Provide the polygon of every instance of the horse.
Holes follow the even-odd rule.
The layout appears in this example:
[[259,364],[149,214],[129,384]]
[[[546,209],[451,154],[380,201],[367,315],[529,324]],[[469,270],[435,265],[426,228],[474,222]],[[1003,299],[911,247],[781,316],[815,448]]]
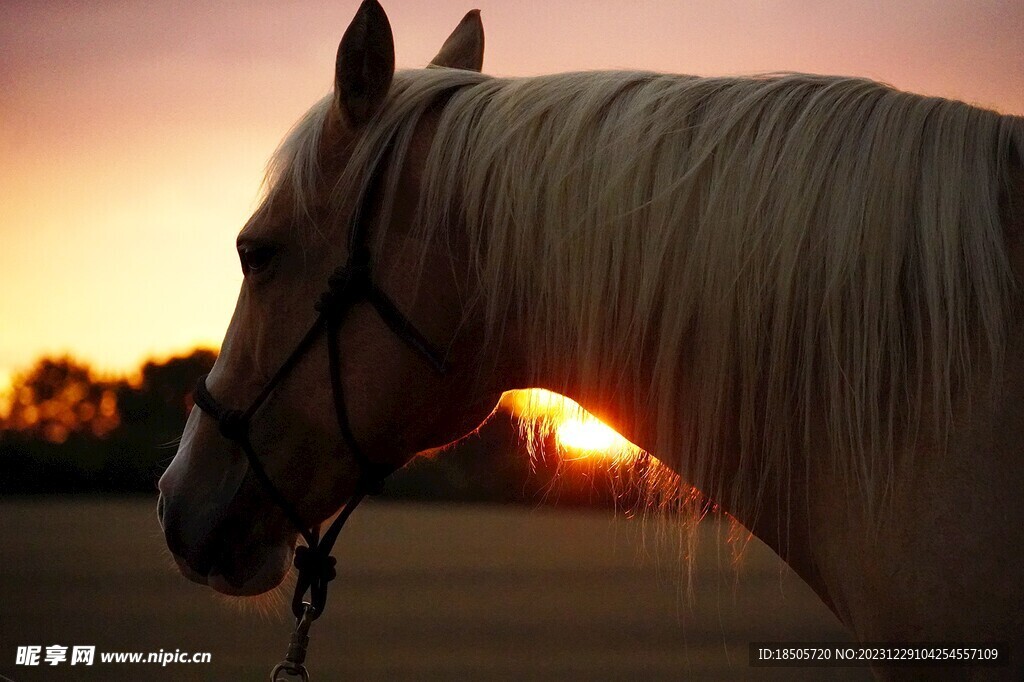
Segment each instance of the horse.
[[[787,73],[723,78],[626,71],[501,78],[482,75],[484,39],[479,11],[467,14],[427,68],[395,71],[391,26],[377,0],[365,0],[339,43],[333,92],[314,104],[283,141],[270,163],[263,199],[236,239],[244,280],[218,359],[204,386],[224,404],[247,405],[265,388],[316,316],[311,304],[335,267],[355,257],[348,229],[361,209],[369,222],[366,255],[376,285],[425,339],[441,350],[447,372],[435,372],[369,305],[352,304],[331,347],[295,358],[247,425],[253,455],[300,522],[315,529],[359,491],[362,458],[387,471],[475,431],[510,389],[543,388],[568,396],[615,428],[763,540],[799,575],[861,642],[1008,642],[1011,667],[940,669],[941,673],[1019,676],[1024,667],[1024,469],[1024,300],[1024,120],[955,101],[912,94],[866,79]],[[256,595],[275,588],[287,574],[299,533],[254,474],[251,461],[202,409],[191,411],[173,462],[160,479],[159,517],[168,546],[184,576],[228,595]],[[332,411],[332,382],[345,391],[347,438]],[[381,182],[362,205],[360,191],[376,173]],[[664,476],[650,486],[671,498]]]

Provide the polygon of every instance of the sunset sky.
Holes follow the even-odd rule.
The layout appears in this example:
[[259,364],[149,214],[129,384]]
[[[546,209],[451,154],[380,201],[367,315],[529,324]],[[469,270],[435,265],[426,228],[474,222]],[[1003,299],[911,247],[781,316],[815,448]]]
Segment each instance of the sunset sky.
[[[7,0],[0,33],[0,383],[43,353],[69,352],[107,371],[131,370],[142,357],[219,344],[242,279],[233,248],[235,235],[253,208],[264,163],[290,125],[330,87],[336,45],[358,4],[355,0],[307,3],[257,2],[21,2]],[[1024,114],[1024,3],[1017,0],[851,2],[794,0],[590,1],[383,0],[395,33],[399,67],[424,66],[472,3],[481,8],[487,39],[484,71],[500,75],[528,75],[578,69],[631,68],[710,75],[789,70],[868,76],[914,91],[961,99],[1013,114]]]

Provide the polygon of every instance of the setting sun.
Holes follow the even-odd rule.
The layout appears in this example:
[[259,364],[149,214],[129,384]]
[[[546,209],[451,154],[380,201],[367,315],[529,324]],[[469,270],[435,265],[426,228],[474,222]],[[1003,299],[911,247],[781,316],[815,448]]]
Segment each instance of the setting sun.
[[555,434],[560,445],[568,449],[578,451],[584,454],[596,453],[601,454],[616,454],[631,447],[630,443],[607,425],[595,418],[572,418],[564,420],[556,429]]
[[502,405],[517,418],[536,425],[542,435],[552,434],[559,448],[569,452],[573,457],[605,457],[623,459],[632,457],[639,453],[640,449],[571,399],[544,389],[509,391],[503,396]]

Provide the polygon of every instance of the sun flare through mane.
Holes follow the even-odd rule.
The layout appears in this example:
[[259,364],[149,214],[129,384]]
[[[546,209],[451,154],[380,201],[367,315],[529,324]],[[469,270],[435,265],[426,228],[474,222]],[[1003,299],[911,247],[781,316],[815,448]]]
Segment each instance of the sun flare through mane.
[[644,454],[642,450],[569,398],[543,389],[508,391],[502,398],[502,406],[529,428],[539,428],[543,433],[552,435],[562,457],[570,459],[577,458],[605,458],[628,462]]

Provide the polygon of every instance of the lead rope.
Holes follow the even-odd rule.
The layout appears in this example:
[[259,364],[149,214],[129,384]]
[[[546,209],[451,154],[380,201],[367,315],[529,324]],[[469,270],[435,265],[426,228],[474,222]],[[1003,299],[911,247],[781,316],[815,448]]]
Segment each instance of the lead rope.
[[[307,682],[310,676],[304,665],[309,641],[308,633],[312,624],[322,613],[326,605],[327,584],[336,577],[336,560],[330,553],[344,523],[365,496],[365,492],[357,492],[350,499],[334,522],[317,544],[297,548],[294,563],[300,572],[293,598],[292,609],[299,612],[284,660],[277,664],[271,672],[271,682],[286,682],[294,678]],[[311,601],[304,601],[306,590],[310,591]],[[319,609],[315,604],[319,602]]]

